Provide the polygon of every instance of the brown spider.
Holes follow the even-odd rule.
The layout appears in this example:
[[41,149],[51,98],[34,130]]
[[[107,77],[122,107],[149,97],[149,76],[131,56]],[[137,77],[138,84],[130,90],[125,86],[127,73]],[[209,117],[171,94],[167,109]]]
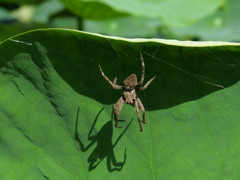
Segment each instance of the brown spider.
[[[144,80],[145,72],[145,66],[143,58],[141,52],[140,55],[142,62],[142,68],[141,81],[139,82],[138,83],[136,74],[132,74],[125,79],[122,86],[116,84],[117,80],[116,76],[114,79],[112,83],[107,76],[106,76],[102,70],[101,66],[99,64],[100,71],[104,79],[109,82],[109,83],[114,89],[119,90],[123,90],[123,94],[114,106],[113,110],[114,110],[115,127],[117,127],[119,121],[118,116],[119,116],[124,104],[125,103],[133,105],[135,108],[138,119],[138,120],[140,127],[140,131],[143,131],[141,122],[144,123],[146,123],[145,113],[145,109],[140,99],[136,96],[136,91],[141,90],[145,90],[148,86],[155,78],[157,76],[155,76],[146,83],[143,87],[138,87],[143,84]],[[143,119],[142,121],[140,120],[140,116],[139,109],[142,111],[143,115]]]

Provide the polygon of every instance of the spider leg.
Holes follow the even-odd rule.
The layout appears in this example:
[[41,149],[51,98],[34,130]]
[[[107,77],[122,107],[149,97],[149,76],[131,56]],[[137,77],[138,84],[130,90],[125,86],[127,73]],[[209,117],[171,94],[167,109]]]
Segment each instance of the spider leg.
[[117,81],[117,77],[115,77],[113,83],[114,84],[116,84]]
[[155,76],[148,81],[147,82],[144,86],[139,88],[138,90],[145,90],[155,78],[157,76]]
[[143,118],[142,122],[145,124],[146,123],[145,110],[145,109],[140,99],[138,97],[136,100],[140,109],[141,110],[143,114]]
[[141,131],[143,130],[140,117],[139,108],[138,103],[135,99],[134,104],[135,108],[137,117],[138,119],[139,124],[140,128],[140,132]]
[[124,100],[123,97],[120,97],[120,98],[114,106],[114,110],[113,108],[114,113],[115,127],[117,128],[118,127],[118,123],[120,120],[119,121],[118,117],[120,114],[124,104]]
[[139,83],[138,84],[138,85],[142,85],[144,81],[145,71],[145,66],[143,58],[142,53],[140,53],[140,57],[142,62],[142,66],[141,79]]
[[113,88],[118,90],[123,89],[123,87],[116,84],[117,78],[115,78],[113,82],[110,80],[109,79],[104,73],[100,65],[99,66],[99,67],[101,74],[103,77]]

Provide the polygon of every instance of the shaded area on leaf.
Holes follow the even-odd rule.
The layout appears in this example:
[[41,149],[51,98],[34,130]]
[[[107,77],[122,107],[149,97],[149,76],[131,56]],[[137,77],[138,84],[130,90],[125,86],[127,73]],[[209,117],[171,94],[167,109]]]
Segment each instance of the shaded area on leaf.
[[[154,82],[143,92],[139,92],[138,95],[142,101],[147,111],[152,110],[164,109],[173,107],[183,103],[199,99],[212,93],[223,89],[233,85],[240,80],[239,71],[239,51],[237,51],[237,47],[227,46],[191,47],[177,46],[162,44],[155,42],[128,42],[111,39],[101,38],[103,37],[89,38],[91,36],[83,33],[79,42],[77,39],[71,39],[76,42],[71,42],[80,52],[71,52],[71,54],[63,52],[60,55],[67,59],[60,63],[56,56],[56,49],[62,49],[55,46],[55,50],[49,49],[48,54],[54,67],[63,79],[74,89],[79,93],[94,99],[103,104],[112,104],[116,103],[123,91],[116,91],[102,78],[98,67],[99,63],[111,81],[118,76],[118,84],[121,85],[125,78],[134,72],[140,79],[141,67],[140,52],[142,52],[146,69],[145,78],[146,82],[152,77],[156,75]],[[86,47],[91,47],[90,51],[82,51]],[[62,36],[62,42],[67,41]]]
[[[117,162],[117,160],[114,153],[114,148],[125,133],[129,127],[132,122],[132,119],[130,122],[123,132],[121,134],[114,143],[112,143],[113,129],[112,120],[111,120],[104,124],[100,130],[96,135],[92,135],[93,130],[97,122],[99,116],[104,109],[103,107],[98,113],[96,117],[88,134],[88,140],[91,142],[87,145],[84,145],[79,136],[78,131],[79,123],[79,114],[80,108],[78,108],[78,109],[75,128],[75,139],[78,143],[80,147],[81,151],[86,152],[90,147],[96,143],[97,144],[95,148],[91,154],[88,158],[89,166],[88,170],[91,171],[97,167],[106,156],[107,160],[107,167],[108,171],[112,172],[115,171],[121,171],[126,161],[127,156],[126,152],[126,148],[125,147],[124,156],[124,161],[122,162]],[[111,166],[113,165],[114,167]]]
[[[233,85],[240,80],[239,71],[240,63],[239,59],[240,53],[237,46],[221,46],[189,47],[168,45],[157,42],[129,42],[122,40],[100,37],[87,34],[70,31],[66,34],[62,35],[61,30],[52,30],[51,37],[70,46],[80,51],[67,51],[61,43],[56,44],[54,41],[49,41],[47,31],[32,32],[32,42],[39,42],[47,49],[47,56],[54,68],[63,79],[76,91],[80,94],[94,99],[103,104],[114,104],[120,96],[122,92],[113,90],[105,80],[101,76],[98,66],[100,63],[105,73],[111,81],[117,76],[119,85],[121,85],[124,79],[134,72],[140,77],[141,69],[140,51],[143,54],[146,70],[145,82],[155,75],[157,79],[143,92],[139,92],[138,95],[142,101],[147,111],[153,110],[170,108],[186,102],[196,100],[214,92]],[[27,45],[19,43],[13,48],[9,54],[17,54],[24,49],[30,51]],[[25,42],[30,42],[27,34],[17,38],[18,41]],[[4,49],[7,54],[8,49]]]

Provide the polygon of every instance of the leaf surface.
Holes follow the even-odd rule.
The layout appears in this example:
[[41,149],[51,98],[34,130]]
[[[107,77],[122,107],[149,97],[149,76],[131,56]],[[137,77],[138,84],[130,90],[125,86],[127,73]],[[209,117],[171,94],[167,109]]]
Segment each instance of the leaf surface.
[[[239,152],[240,148],[239,139],[240,135],[239,91],[240,87],[239,78],[240,49],[238,43],[212,42],[184,42],[167,40],[129,39],[118,38],[61,29],[51,29],[33,31],[13,37],[0,44],[0,113],[0,156],[1,160],[0,173],[0,179],[64,179],[147,179],[166,179],[170,180],[189,179],[239,179]],[[112,108],[123,92],[113,90],[100,74],[98,66],[100,63],[106,75],[112,80],[117,76],[119,85],[130,73],[136,73],[140,79],[141,66],[140,51],[143,55],[146,67],[145,82],[155,75],[158,76],[146,90],[138,93],[146,109],[147,124],[143,125],[144,131],[140,132],[134,108],[128,105],[124,106],[120,117],[123,128],[117,129],[113,127]]]
[[240,14],[239,9],[240,5],[240,1],[228,0],[225,6],[209,16],[208,16],[197,23],[187,28],[173,28],[172,31],[176,35],[180,37],[187,37],[192,36],[202,39],[200,40],[217,41],[221,40],[224,41],[240,41],[239,35],[240,21],[239,23]]
[[101,0],[97,1],[91,0],[72,0],[70,1],[66,0],[62,0],[66,7],[73,12],[81,17],[94,19],[107,18],[115,16],[126,15],[126,14],[134,16],[142,17],[155,18],[159,18],[166,24],[170,26],[177,27],[185,27],[190,25],[212,13],[219,7],[225,3],[223,0],[203,0],[199,1],[185,0],[150,0],[146,1],[142,0],[130,0],[132,1],[124,0]]

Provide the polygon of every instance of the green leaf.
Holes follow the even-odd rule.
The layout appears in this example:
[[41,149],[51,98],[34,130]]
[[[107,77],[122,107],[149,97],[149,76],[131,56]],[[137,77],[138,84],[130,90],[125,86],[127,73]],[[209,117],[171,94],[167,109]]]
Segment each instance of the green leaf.
[[55,17],[50,20],[52,21],[50,21],[52,26],[56,28],[63,28],[74,29],[78,29],[79,27],[79,19],[75,16],[61,16],[59,17]]
[[85,31],[90,32],[99,33],[113,36],[132,37],[152,37],[156,36],[157,32],[157,28],[161,26],[162,24],[159,19],[147,18],[133,17],[128,17],[114,18],[103,20],[85,20],[83,26]]
[[212,13],[219,7],[226,2],[223,0],[203,0],[199,1],[185,0],[150,0],[146,1],[140,0],[113,0],[101,0],[97,1],[91,0],[62,0],[68,9],[80,16],[86,18],[94,18],[92,19],[107,18],[121,14],[126,14],[136,16],[152,18],[160,18],[166,24],[170,26],[177,27],[183,27],[191,25],[206,16]]
[[38,25],[34,24],[28,25],[26,27],[26,24],[21,22],[15,22],[13,23],[9,23],[11,24],[6,23],[6,24],[4,23],[0,25],[0,41],[2,41],[14,35],[22,33],[30,30],[35,29],[43,28],[43,26]]
[[35,22],[42,23],[48,23],[49,21],[50,16],[60,12],[64,10],[64,7],[62,3],[58,0],[47,0],[49,1],[45,1],[39,5],[37,7],[33,17]]
[[[207,179],[226,179],[237,180],[239,176],[240,125],[239,96],[240,86],[239,82],[240,44],[219,42],[183,42],[170,40],[146,39],[125,39],[60,29],[51,29],[28,32],[11,38],[0,44],[0,157],[1,161],[0,172],[0,179],[58,179],[91,179],[95,180],[110,179],[165,179],[169,180],[194,179],[198,180]],[[142,101],[146,110],[147,124],[143,125],[144,130],[140,133],[134,107],[125,104],[120,117],[123,128],[117,129],[113,127],[112,108],[123,92],[113,90],[100,74],[98,64],[111,80],[117,76],[119,84],[131,73],[135,73],[140,77],[141,68],[140,51],[144,58],[146,69],[145,82],[155,75],[157,76],[145,91],[138,92],[138,96]]]
[[9,20],[7,19],[12,19],[10,12],[6,9],[1,7],[0,8],[0,21],[7,20],[5,19]]
[[35,4],[39,2],[39,0],[1,0],[1,3],[18,4],[25,4],[30,3],[31,4]]
[[177,36],[184,37],[196,37],[202,40],[213,40],[236,41],[240,41],[239,33],[240,25],[239,19],[240,17],[240,13],[239,9],[240,5],[240,1],[231,0],[227,0],[229,1],[226,1],[226,5],[224,8],[220,9],[215,13],[203,19],[194,25],[187,28],[173,28],[172,30]]
[[105,4],[100,1],[80,1],[70,0],[72,1],[65,0],[61,0],[65,5],[66,8],[69,9],[69,10],[82,18],[87,19],[101,19],[117,17],[126,15],[128,13],[123,12],[119,12]]

